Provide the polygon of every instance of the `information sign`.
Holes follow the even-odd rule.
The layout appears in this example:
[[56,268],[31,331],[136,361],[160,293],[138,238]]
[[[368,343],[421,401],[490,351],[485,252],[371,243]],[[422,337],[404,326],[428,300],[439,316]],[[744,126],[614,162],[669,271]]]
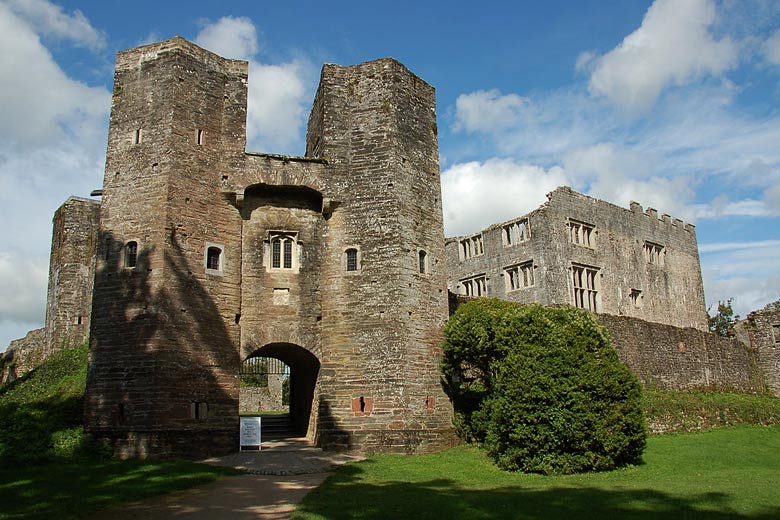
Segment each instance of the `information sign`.
[[240,452],[247,448],[261,450],[261,417],[240,417]]

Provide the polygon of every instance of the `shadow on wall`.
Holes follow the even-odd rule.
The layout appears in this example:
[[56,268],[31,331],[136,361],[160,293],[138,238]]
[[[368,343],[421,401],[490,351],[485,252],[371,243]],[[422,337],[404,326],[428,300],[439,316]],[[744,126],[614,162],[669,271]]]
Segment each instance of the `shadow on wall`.
[[196,457],[233,451],[238,448],[238,387],[239,357],[236,330],[230,331],[209,290],[219,289],[222,280],[207,280],[201,260],[187,262],[188,253],[174,228],[167,237],[161,267],[159,253],[153,248],[139,244],[134,262],[128,256],[127,245],[118,241],[109,233],[100,236],[105,265],[97,271],[85,416],[87,430],[95,437],[110,440],[117,455],[125,457],[168,456]]

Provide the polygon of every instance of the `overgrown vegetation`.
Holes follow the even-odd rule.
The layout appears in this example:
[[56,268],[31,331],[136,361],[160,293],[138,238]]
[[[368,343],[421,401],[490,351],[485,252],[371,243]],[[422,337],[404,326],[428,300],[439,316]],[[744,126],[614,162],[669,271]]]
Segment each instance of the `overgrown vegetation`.
[[82,441],[83,405],[87,365],[87,346],[60,351],[33,371],[12,383],[0,388],[0,519],[28,520],[57,518],[62,519],[82,518],[99,509],[209,482],[226,475],[235,474],[232,469],[207,466],[185,461],[121,461],[108,459]]
[[551,474],[606,470],[638,461],[645,446],[647,434],[641,404],[641,389],[638,381],[619,360],[604,328],[587,312],[572,308],[549,308],[539,305],[521,305],[495,299],[479,299],[461,306],[446,326],[442,369],[457,413],[457,426],[463,438],[480,442],[490,457],[503,469]]
[[643,391],[643,406],[651,429],[658,432],[681,431],[692,431],[716,427],[751,424],[757,425],[780,424],[780,399],[772,396],[709,391],[695,391],[691,390],[675,391],[652,389]]
[[496,468],[481,451],[472,446],[463,446],[439,453],[417,457],[401,456],[374,456],[363,462],[340,467],[324,484],[306,496],[292,518],[299,520],[346,518],[368,520],[391,518],[416,519],[435,518],[458,519],[556,519],[601,520],[607,518],[638,520],[684,518],[690,520],[766,520],[780,518],[780,496],[777,492],[777,483],[780,479],[780,426],[764,427],[741,426],[694,433],[661,435],[649,438],[643,464],[608,472],[553,476],[505,472]]

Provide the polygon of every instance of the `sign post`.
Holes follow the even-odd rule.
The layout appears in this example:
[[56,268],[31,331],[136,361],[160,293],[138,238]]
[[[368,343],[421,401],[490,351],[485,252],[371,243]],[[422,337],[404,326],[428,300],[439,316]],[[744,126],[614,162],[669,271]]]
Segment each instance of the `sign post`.
[[246,417],[240,417],[240,451],[247,449],[260,451],[261,447],[261,417],[257,416],[250,416]]

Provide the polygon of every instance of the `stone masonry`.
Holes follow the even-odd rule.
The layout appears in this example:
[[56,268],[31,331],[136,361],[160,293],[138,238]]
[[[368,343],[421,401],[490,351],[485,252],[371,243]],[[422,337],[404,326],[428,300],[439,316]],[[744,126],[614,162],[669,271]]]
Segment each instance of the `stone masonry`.
[[291,415],[297,428],[324,447],[355,451],[414,452],[435,450],[452,443],[452,409],[439,383],[438,367],[442,326],[448,313],[434,90],[392,58],[349,67],[325,65],[310,118],[305,158],[245,153],[247,62],[223,59],[182,39],[174,39],[118,53],[103,193],[92,318],[90,363],[86,402],[86,432],[111,443],[119,456],[198,455],[234,451],[238,444],[239,365],[244,358],[257,355],[279,358],[291,368]]
[[474,235],[448,238],[446,244],[449,267],[449,287],[452,292],[473,296],[489,296],[525,303],[541,303],[547,305],[573,305],[599,313],[639,318],[654,323],[708,330],[708,324],[695,230],[693,226],[664,214],[659,218],[656,210],[632,203],[630,210],[580,194],[565,186],[548,194],[548,202],[527,215],[492,226]]

